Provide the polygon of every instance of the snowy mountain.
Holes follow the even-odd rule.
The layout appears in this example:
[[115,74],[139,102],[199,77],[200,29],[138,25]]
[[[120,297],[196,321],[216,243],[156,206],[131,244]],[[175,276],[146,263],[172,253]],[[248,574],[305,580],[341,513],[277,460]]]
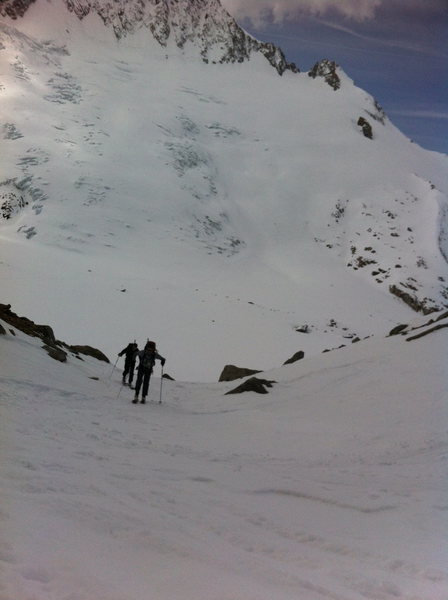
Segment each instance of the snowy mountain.
[[[258,52],[265,56],[281,75],[286,70],[297,72],[296,65],[287,62],[282,50],[269,43],[262,43],[245,33],[217,0],[137,0],[116,0],[113,4],[99,0],[61,0],[81,21],[90,14],[98,15],[106,27],[111,28],[118,40],[126,36],[134,34],[140,30],[152,35],[163,48],[173,44],[182,51],[188,43],[195,46],[204,62],[222,63],[231,62],[242,62],[249,59],[252,53]],[[0,8],[0,15],[15,20],[24,16],[36,0],[5,0]]]
[[0,94],[1,110],[0,219],[2,299],[39,322],[51,322],[71,345],[87,339],[112,357],[131,340],[155,339],[175,379],[215,381],[226,363],[264,370],[280,365],[299,349],[308,356],[374,334],[383,334],[416,314],[440,309],[448,304],[448,157],[420,149],[395,128],[374,98],[356,86],[340,67],[328,60],[318,61],[310,73],[300,73],[274,45],[261,43],[245,33],[216,0],[104,2],[100,0],[8,0],[0,3]]
[[[445,600],[448,584],[447,555],[447,418],[446,337],[448,313],[419,318],[392,337],[368,339],[345,349],[310,358],[260,375],[274,382],[268,394],[225,395],[237,382],[207,384],[164,381],[162,405],[159,401],[159,369],[150,384],[150,404],[133,406],[129,389],[120,389],[121,371],[89,356],[68,351],[65,364],[50,357],[39,336],[29,337],[14,320],[0,318],[0,487],[3,495],[0,516],[0,599],[5,600],[226,600],[397,600]],[[44,338],[49,336],[48,328],[38,330]]]

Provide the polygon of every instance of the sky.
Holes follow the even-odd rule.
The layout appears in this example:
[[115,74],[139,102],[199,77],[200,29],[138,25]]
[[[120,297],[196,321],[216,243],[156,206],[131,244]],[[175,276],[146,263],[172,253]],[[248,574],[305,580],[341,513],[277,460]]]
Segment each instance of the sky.
[[271,42],[281,47],[289,61],[295,62],[302,71],[308,71],[318,59],[326,58],[336,61],[356,84],[374,96],[394,123],[410,138],[427,149],[448,153],[448,0],[221,0],[223,4],[246,30],[258,39]]

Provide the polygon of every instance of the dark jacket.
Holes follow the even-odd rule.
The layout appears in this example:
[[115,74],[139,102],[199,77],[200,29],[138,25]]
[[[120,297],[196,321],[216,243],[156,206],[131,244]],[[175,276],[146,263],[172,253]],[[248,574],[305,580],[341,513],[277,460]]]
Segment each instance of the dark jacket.
[[136,360],[139,353],[137,344],[131,343],[119,353],[118,356],[122,356],[125,354],[126,358],[125,359],[126,363],[135,363]]
[[151,349],[144,349],[138,353],[139,361],[139,365],[138,369],[140,370],[152,372],[154,364],[156,359],[161,361],[162,367],[165,363],[165,358],[163,357],[155,351]]

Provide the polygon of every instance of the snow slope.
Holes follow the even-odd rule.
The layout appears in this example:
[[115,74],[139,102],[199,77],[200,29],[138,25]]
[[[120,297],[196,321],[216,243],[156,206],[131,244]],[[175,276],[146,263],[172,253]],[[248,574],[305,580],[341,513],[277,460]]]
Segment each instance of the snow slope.
[[[394,286],[426,311],[445,306],[447,301],[448,157],[421,149],[404,137],[384,115],[374,100],[338,69],[342,87],[336,91],[322,79],[287,70],[281,77],[259,51],[243,62],[212,64],[217,38],[227,53],[229,39],[216,37],[203,62],[204,38],[195,41],[187,18],[189,40],[181,48],[174,34],[161,45],[143,25],[120,37],[93,11],[81,20],[60,1],[36,0],[22,18],[3,17],[0,24],[1,107],[0,222],[2,300],[37,321],[53,323],[63,338],[74,345],[86,338],[112,356],[135,337],[141,345],[148,337],[156,340],[175,379],[216,381],[226,362],[263,370],[281,364],[300,348],[312,355],[357,337],[387,333],[396,323],[409,321],[413,310],[389,291]],[[366,138],[357,123],[360,116],[372,123],[373,139]],[[228,16],[216,14],[216,24],[228,23]],[[308,336],[296,331],[307,324]]]
[[[57,363],[40,348],[41,342],[3,323],[7,335],[0,335],[1,486],[0,537],[0,600],[273,600],[446,600],[448,591],[447,546],[447,426],[446,327],[414,341],[406,341],[429,327],[384,339],[375,338],[266,373],[261,376],[276,381],[268,394],[224,395],[238,383],[204,384],[164,381],[162,405],[158,403],[160,382],[157,371],[150,388],[151,403],[144,406],[130,403],[130,390],[120,390],[120,371],[91,359],[79,360],[70,355],[67,364]],[[438,323],[448,327],[448,317]]]

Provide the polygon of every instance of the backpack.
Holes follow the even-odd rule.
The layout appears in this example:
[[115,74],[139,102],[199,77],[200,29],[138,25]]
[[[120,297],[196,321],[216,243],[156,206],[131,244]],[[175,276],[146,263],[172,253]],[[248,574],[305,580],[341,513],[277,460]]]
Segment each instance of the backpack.
[[142,355],[141,358],[141,363],[143,368],[145,369],[152,370],[155,360],[154,354],[153,352],[149,352],[145,350]]

